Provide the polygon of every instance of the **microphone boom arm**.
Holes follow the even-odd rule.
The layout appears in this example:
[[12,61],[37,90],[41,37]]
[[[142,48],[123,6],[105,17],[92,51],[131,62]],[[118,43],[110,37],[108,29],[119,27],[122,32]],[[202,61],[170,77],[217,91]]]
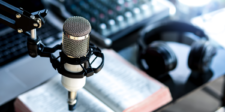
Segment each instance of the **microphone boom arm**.
[[[21,8],[18,8],[12,5],[8,4],[8,3],[1,0],[0,1],[0,10],[4,11],[8,14],[10,14],[11,15],[7,17],[7,16],[0,13],[0,22],[16,30],[20,33],[25,33],[29,35],[30,34],[26,32],[36,28],[41,28],[42,25],[45,24],[45,20],[43,19],[47,14],[48,10],[45,9],[38,11],[30,13],[27,11]],[[10,19],[13,18],[15,19]]]
[[[0,23],[2,23],[16,30],[17,30],[18,33],[23,33],[32,38],[28,38],[27,40],[28,52],[31,57],[36,57],[38,54],[37,48],[38,50],[37,44],[38,40],[36,37],[36,28],[41,28],[45,23],[44,17],[47,15],[48,10],[45,9],[38,11],[30,13],[27,11],[21,8],[18,8],[1,0],[0,1]],[[5,15],[3,14],[5,11]],[[31,33],[28,32],[31,31]]]

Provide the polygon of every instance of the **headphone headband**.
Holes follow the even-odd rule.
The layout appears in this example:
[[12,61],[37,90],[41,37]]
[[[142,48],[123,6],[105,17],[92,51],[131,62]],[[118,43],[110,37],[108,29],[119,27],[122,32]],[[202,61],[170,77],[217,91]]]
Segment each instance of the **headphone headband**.
[[[163,23],[157,24],[156,25],[152,27],[152,26],[145,28],[141,33],[141,37],[138,41],[139,47],[141,51],[147,47],[145,46],[151,43],[151,42],[159,40],[166,41],[171,41],[181,43],[188,45],[190,45],[194,42],[200,40],[208,40],[208,38],[204,31],[199,28],[188,23],[186,23],[179,21],[168,21]],[[170,33],[174,33],[174,35],[168,38],[168,36],[167,35],[163,36],[163,34],[167,34]],[[182,34],[186,34],[187,35],[182,35]],[[190,33],[187,33],[188,32]]]
[[[178,21],[171,21],[161,24],[158,25],[154,28],[150,30],[152,31],[146,31],[149,33],[146,33],[142,39],[144,40],[145,44],[148,44],[154,41],[158,40],[173,41],[181,43],[188,44],[184,41],[181,41],[184,39],[180,38],[183,36],[179,34],[185,33],[188,32],[189,32],[195,35],[198,39],[199,41],[199,39],[203,39],[208,40],[208,38],[206,34],[205,35],[204,31],[197,27],[190,24]],[[178,34],[178,36],[170,38],[165,38],[167,39],[161,38],[162,36],[161,34],[166,32],[177,32]],[[149,38],[150,37],[152,38]],[[194,40],[195,42],[195,39]]]

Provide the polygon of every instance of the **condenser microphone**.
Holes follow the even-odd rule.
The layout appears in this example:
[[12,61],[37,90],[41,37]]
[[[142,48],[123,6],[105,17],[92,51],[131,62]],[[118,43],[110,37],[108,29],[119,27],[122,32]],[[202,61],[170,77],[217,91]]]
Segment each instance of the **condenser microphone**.
[[[68,58],[72,60],[75,59],[79,59],[86,56],[88,54],[89,50],[89,42],[90,38],[89,34],[91,31],[91,26],[89,22],[89,21],[82,17],[75,16],[69,18],[64,22],[63,27],[62,46],[62,51],[65,55]],[[68,94],[68,98],[69,110],[74,110],[75,106],[77,101],[76,102],[77,91],[82,88],[83,88],[86,82],[86,76],[82,77],[68,76],[64,74],[62,74],[62,85],[69,91]],[[69,63],[64,63],[64,66],[65,70],[71,73],[78,73],[84,70],[83,69],[83,68],[87,68],[88,65],[86,63],[76,64],[72,64],[68,62]]]

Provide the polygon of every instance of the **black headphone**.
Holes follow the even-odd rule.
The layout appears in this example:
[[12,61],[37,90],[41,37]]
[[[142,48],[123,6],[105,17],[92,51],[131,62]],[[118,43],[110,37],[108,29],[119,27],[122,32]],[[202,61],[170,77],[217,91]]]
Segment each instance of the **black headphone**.
[[[160,40],[169,41],[174,41],[180,43],[186,44],[191,46],[191,48],[188,59],[188,65],[191,70],[201,72],[208,68],[211,62],[213,57],[216,53],[216,49],[212,43],[209,40],[206,34],[201,29],[194,26],[190,24],[178,21],[169,21],[156,26],[153,28],[145,28],[142,30],[141,37],[138,42],[139,48],[138,58],[138,62],[141,68],[150,75],[154,77],[158,77],[157,76],[162,74],[166,74],[171,70],[175,68],[177,64],[177,60],[176,56],[166,43]],[[173,33],[174,31],[177,36],[168,36],[164,34]],[[185,34],[192,34],[192,36],[188,37],[182,36]]]

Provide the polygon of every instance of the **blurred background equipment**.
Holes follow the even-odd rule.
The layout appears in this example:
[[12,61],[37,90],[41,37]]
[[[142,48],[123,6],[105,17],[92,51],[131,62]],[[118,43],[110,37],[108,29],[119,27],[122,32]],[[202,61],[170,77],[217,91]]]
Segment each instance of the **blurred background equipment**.
[[198,16],[191,19],[191,23],[201,28],[206,32],[207,32],[207,34],[210,38],[210,39],[216,43],[219,43],[219,47],[221,47],[225,48],[225,37],[224,39],[225,31],[225,27],[224,29],[225,23],[224,24],[225,14],[225,8],[221,8],[223,9],[217,10],[215,11],[207,14],[201,15],[203,16]]
[[212,1],[210,0],[178,0],[179,2],[185,5],[189,6],[198,7],[206,5]]
[[193,17],[200,16],[205,14],[219,9],[224,8],[225,4],[225,1],[223,0],[168,0],[170,1],[175,5],[177,10],[176,10],[177,12],[176,13],[173,17],[173,19],[180,20],[187,22],[191,22],[190,21]]
[[104,0],[63,0],[59,1],[53,0],[47,0],[49,1],[44,1],[53,12],[64,20],[72,15],[81,16],[89,20],[93,29],[91,33],[92,37],[91,41],[96,42],[100,46],[105,47],[109,47],[118,40],[128,34],[134,31],[139,29],[144,26],[148,23],[158,21],[168,16],[172,13],[174,13],[174,9],[173,5],[169,2],[165,0],[112,0],[108,1]]

